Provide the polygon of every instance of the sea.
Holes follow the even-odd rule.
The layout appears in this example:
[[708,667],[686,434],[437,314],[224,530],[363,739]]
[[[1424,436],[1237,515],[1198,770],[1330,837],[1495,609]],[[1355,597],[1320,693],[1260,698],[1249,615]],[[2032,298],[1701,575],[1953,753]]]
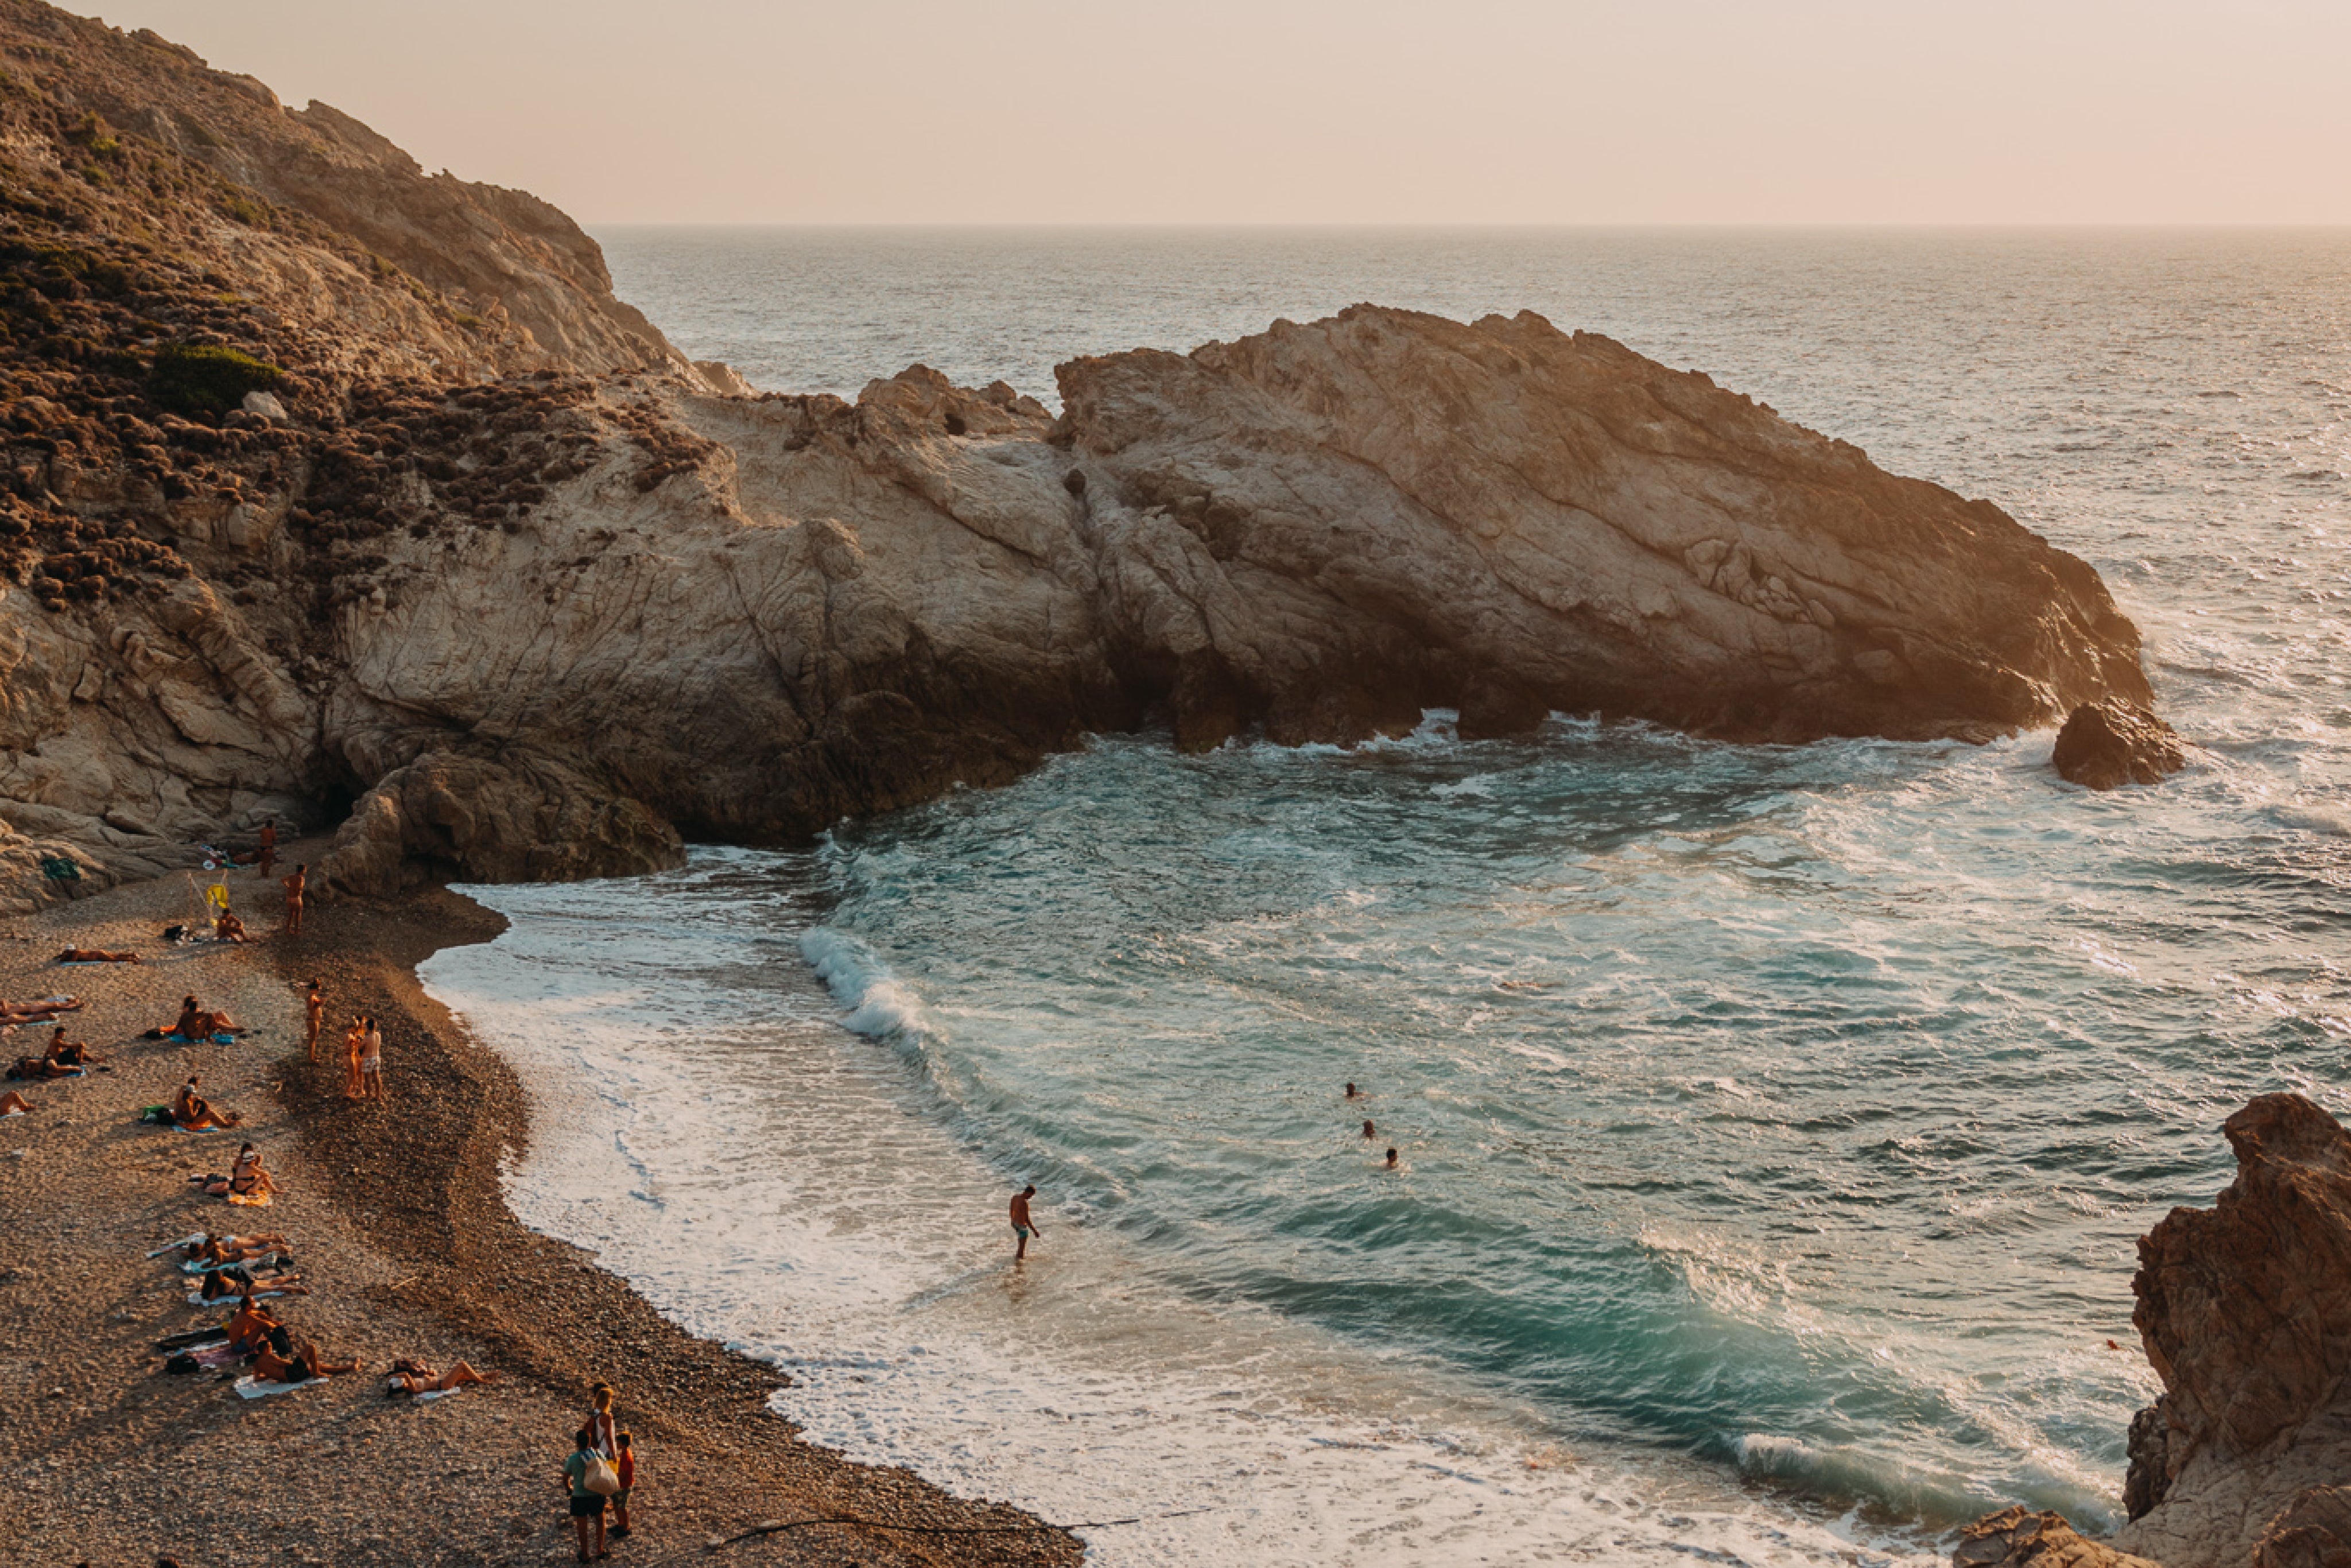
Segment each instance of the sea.
[[[2251,1094],[2292,1089],[2351,1112],[2351,232],[611,230],[601,233],[619,287],[694,357],[727,360],[762,389],[843,394],[914,362],[1055,401],[1056,361],[1144,345],[1180,350],[1370,301],[1464,318],[1530,308],[1754,396],[1902,472],[1988,498],[2096,568],[2146,635],[2148,675],[2194,761],[2163,786],[2096,795],[2057,779],[2047,732],[1991,743],[1726,745],[1562,713],[1529,739],[1462,742],[1441,710],[1408,737],[1343,749],[1248,740],[1183,757],[1159,734],[1098,737],[1013,784],[835,829],[804,850],[698,847],[683,871],[634,880],[468,890],[513,923],[499,940],[436,955],[423,977],[531,1086],[534,1138],[506,1180],[526,1221],[590,1249],[674,1320],[782,1367],[776,1408],[817,1442],[1076,1526],[1098,1564],[1902,1563],[1937,1559],[1964,1521],[2014,1501],[2116,1526],[2127,1421],[2158,1390],[2131,1325],[2135,1239],[2175,1205],[2210,1203],[2233,1169],[2217,1125]],[[1041,1232],[1016,1263],[1006,1201],[1031,1182]]]

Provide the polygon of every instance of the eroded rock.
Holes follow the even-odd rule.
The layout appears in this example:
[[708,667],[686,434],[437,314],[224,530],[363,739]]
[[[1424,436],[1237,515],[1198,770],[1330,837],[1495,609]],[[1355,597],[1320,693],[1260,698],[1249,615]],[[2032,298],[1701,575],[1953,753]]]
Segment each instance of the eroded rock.
[[2053,765],[2065,779],[2102,791],[2130,784],[2152,785],[2186,766],[2187,753],[2176,731],[2142,703],[2117,696],[2081,704],[2071,712],[2057,737],[2053,753]]
[[1971,1526],[1954,1561],[1970,1568],[2052,1561],[2104,1568],[2148,1559],[2172,1568],[2347,1568],[2351,1554],[2351,1135],[2322,1108],[2297,1093],[2255,1098],[2222,1125],[2239,1164],[2236,1178],[2210,1209],[2177,1208],[2140,1240],[2134,1321],[2164,1393],[2132,1422],[2126,1500],[2131,1519],[2108,1546],[2079,1541],[2055,1516],[2012,1509]]

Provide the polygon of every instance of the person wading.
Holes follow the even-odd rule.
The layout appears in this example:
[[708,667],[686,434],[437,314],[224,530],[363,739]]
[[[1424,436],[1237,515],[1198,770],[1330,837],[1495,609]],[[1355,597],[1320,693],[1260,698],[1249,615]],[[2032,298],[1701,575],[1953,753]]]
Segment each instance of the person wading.
[[1017,1237],[1016,1261],[1024,1260],[1027,1243],[1032,1235],[1041,1237],[1041,1229],[1035,1224],[1030,1209],[1030,1201],[1036,1194],[1037,1188],[1031,1184],[1011,1198],[1009,1207],[1010,1221]]

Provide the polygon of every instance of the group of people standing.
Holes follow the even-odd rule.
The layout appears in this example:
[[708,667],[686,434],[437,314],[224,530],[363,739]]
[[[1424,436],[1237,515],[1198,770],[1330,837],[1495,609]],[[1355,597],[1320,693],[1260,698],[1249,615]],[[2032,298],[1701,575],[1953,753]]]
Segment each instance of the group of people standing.
[[[346,1099],[384,1101],[386,1097],[382,1074],[383,1039],[381,1028],[374,1015],[354,1015],[348,1023],[343,1040],[344,1092]],[[308,1058],[314,1063],[321,1061],[321,1041],[326,1007],[322,981],[311,979],[306,1001],[306,1047]]]
[[[632,1433],[618,1429],[613,1411],[614,1389],[601,1381],[591,1389],[591,1408],[586,1424],[574,1434],[575,1449],[562,1465],[563,1482],[569,1491],[569,1510],[577,1538],[578,1562],[586,1563],[609,1557],[608,1539],[625,1539],[631,1532],[630,1505],[636,1480],[636,1459]],[[606,1521],[608,1507],[612,1517],[609,1529]]]

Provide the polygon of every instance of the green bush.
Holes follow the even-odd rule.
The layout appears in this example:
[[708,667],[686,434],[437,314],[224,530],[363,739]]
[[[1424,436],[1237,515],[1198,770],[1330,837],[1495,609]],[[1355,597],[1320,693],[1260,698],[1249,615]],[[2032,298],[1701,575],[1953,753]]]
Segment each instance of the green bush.
[[237,222],[255,227],[267,226],[267,214],[262,206],[241,196],[230,195],[225,199],[225,209],[227,214]]
[[172,344],[157,350],[150,381],[150,395],[162,406],[185,415],[224,413],[238,407],[248,392],[275,390],[286,380],[281,368],[225,347]]

